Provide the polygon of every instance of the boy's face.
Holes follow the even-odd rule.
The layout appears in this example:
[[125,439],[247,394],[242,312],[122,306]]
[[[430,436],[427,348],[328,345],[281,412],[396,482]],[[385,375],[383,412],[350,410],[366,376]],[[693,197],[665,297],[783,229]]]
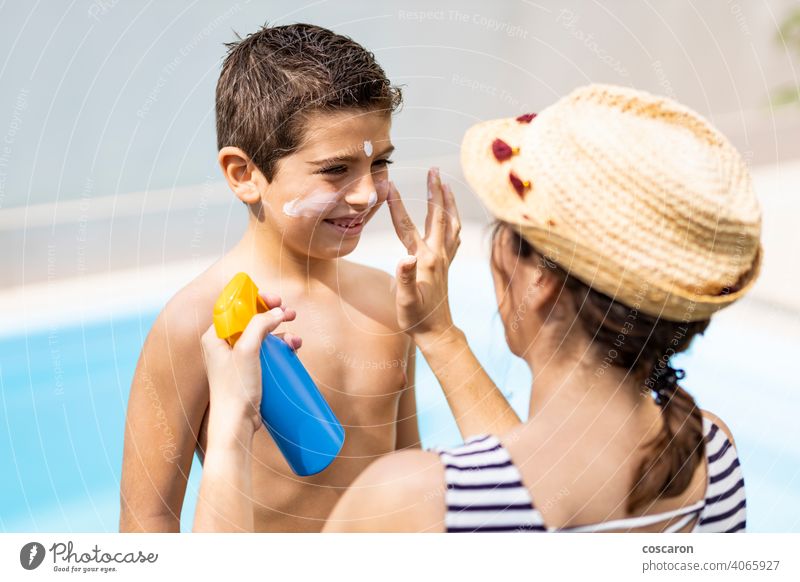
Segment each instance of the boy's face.
[[387,197],[389,157],[394,148],[390,140],[391,117],[388,113],[353,109],[333,112],[314,112],[307,117],[303,141],[296,152],[279,160],[273,179],[262,188],[261,199],[264,220],[281,233],[283,245],[300,254],[315,258],[328,259],[346,255],[355,249],[364,227]]

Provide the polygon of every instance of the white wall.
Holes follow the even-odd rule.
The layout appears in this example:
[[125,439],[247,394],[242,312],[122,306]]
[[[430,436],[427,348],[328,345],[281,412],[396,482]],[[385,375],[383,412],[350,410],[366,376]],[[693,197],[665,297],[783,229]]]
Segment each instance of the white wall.
[[[373,51],[393,79],[406,86],[406,108],[396,121],[395,138],[399,144],[398,161],[454,152],[465,126],[477,119],[541,108],[571,88],[591,80],[623,83],[674,95],[722,124],[757,159],[777,157],[771,121],[767,139],[759,136],[765,121],[756,113],[765,109],[770,89],[800,76],[782,47],[774,39],[776,24],[796,2],[789,0],[554,1],[319,2],[257,1],[134,2],[123,0],[83,0],[71,3],[48,0],[36,3],[3,3],[0,15],[0,135],[10,139],[9,152],[0,151],[0,208],[200,183],[218,174],[214,161],[213,93],[226,42],[256,29],[263,22],[311,21],[350,35]],[[779,150],[797,154],[800,147],[782,139]],[[750,136],[742,136],[750,123]]]
[[[800,78],[800,60],[775,41],[777,24],[797,2],[793,0],[702,0],[507,1],[308,2],[137,2],[122,0],[82,0],[70,4],[49,0],[37,3],[4,3],[0,9],[0,204],[0,247],[4,250],[0,287],[220,253],[234,241],[245,220],[244,208],[232,201],[217,169],[214,127],[214,89],[227,42],[257,29],[261,23],[314,22],[351,36],[373,51],[395,83],[404,85],[405,105],[394,121],[393,139],[398,148],[392,174],[406,196],[423,200],[424,169],[436,163],[456,185],[463,217],[479,221],[485,219],[484,210],[461,183],[456,153],[463,131],[476,120],[538,110],[576,86],[591,81],[622,83],[672,95],[707,115],[726,132],[754,164],[781,164],[800,155],[800,106],[771,112],[768,99],[773,88]],[[792,198],[794,187],[780,187],[781,198]],[[422,212],[422,204],[411,203],[412,212]],[[389,225],[385,215],[376,227]]]

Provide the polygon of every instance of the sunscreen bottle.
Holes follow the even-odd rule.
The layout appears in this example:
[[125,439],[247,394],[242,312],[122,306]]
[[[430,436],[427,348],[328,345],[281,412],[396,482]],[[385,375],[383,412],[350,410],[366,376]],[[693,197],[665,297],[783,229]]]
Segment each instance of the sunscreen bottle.
[[[344,429],[294,351],[280,338],[268,334],[261,345],[260,360],[262,379],[262,399],[260,409],[262,421],[295,474],[305,476],[316,474],[326,469],[342,449],[345,436]],[[217,335],[233,346],[253,316],[269,310],[252,279],[245,273],[237,273],[225,287],[214,306],[213,321]]]

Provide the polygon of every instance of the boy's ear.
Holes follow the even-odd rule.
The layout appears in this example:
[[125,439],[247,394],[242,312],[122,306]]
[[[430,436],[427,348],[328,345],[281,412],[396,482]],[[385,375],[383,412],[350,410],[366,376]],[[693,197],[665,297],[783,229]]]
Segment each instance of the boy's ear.
[[266,178],[246,153],[238,147],[226,146],[221,149],[218,154],[218,160],[223,174],[231,189],[239,199],[249,205],[261,201],[261,194],[269,184]]

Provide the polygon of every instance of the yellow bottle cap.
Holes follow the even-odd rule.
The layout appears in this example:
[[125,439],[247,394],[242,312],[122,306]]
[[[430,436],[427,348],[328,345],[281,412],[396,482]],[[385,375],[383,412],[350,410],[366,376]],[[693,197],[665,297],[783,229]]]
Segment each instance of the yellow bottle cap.
[[234,276],[225,287],[215,303],[213,313],[213,321],[217,336],[227,341],[232,347],[239,338],[252,317],[258,313],[268,311],[268,307],[258,293],[258,289],[250,277],[243,271]]

